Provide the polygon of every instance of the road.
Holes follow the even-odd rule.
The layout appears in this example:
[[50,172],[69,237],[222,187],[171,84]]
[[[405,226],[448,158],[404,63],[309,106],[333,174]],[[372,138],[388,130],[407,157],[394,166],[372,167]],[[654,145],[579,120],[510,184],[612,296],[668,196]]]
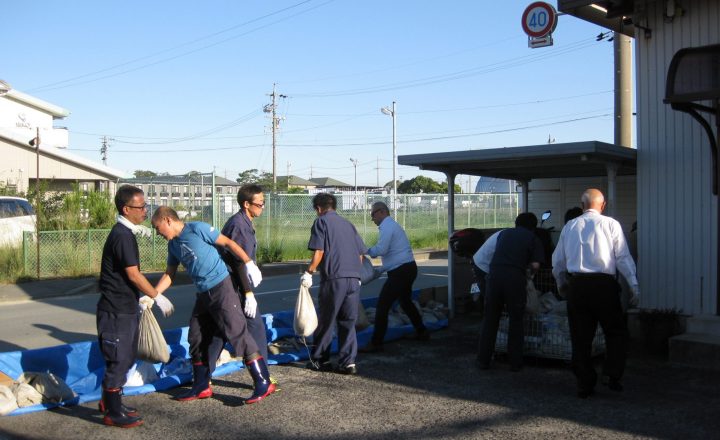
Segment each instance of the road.
[[[47,347],[61,344],[94,340],[96,336],[95,309],[99,294],[85,294],[10,304],[0,305],[3,318],[0,322],[0,352]],[[299,274],[266,277],[256,292],[261,312],[266,313],[293,309],[298,290]],[[163,318],[157,313],[158,321],[163,329],[182,327],[187,325],[195,297],[195,288],[191,285],[180,285],[169,288],[167,295],[175,306],[175,312],[170,318]],[[419,276],[413,287],[420,288],[447,285],[447,259],[419,261]],[[360,294],[362,298],[377,296],[385,278],[384,274],[383,277],[363,287]],[[316,297],[317,285],[310,290]]]

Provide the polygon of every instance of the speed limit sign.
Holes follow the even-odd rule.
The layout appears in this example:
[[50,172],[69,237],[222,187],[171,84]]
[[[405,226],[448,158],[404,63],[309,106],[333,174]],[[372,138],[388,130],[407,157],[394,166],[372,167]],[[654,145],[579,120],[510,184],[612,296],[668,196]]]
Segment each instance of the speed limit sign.
[[525,10],[522,16],[522,26],[525,33],[532,38],[540,38],[552,33],[557,25],[557,12],[553,6],[544,2],[532,2]]

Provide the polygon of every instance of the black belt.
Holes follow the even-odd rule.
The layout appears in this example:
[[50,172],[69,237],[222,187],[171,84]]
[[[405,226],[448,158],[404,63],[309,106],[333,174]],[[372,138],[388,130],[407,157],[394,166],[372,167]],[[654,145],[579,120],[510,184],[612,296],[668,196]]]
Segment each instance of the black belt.
[[595,278],[610,277],[614,279],[615,279],[615,275],[608,274],[604,273],[568,273],[569,277],[584,278]]

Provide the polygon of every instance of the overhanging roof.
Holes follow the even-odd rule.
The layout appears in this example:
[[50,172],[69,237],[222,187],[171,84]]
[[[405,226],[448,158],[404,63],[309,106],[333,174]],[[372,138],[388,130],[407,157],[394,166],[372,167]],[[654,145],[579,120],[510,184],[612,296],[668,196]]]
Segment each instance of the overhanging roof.
[[[558,0],[557,5],[560,12],[565,13],[614,31],[619,32],[630,37],[634,37],[635,28],[632,21],[635,8],[635,0]],[[643,0],[646,2],[654,0]]]
[[416,166],[421,169],[454,174],[473,175],[525,181],[540,178],[607,176],[607,164],[617,165],[617,175],[636,175],[637,150],[631,148],[595,141],[580,142],[462,151],[408,155],[402,155],[397,158],[400,165]]

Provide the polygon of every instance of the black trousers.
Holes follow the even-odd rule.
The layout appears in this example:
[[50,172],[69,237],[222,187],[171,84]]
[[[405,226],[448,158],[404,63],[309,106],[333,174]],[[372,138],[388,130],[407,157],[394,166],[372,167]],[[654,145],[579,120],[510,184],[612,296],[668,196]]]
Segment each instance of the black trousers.
[[233,348],[237,356],[243,356],[246,360],[249,355],[259,352],[255,342],[247,330],[247,323],[241,307],[240,299],[235,290],[229,276],[208,291],[196,293],[196,300],[191,317],[188,334],[188,339],[192,362],[196,363],[200,362],[206,365],[214,364],[217,359],[217,354],[213,354],[214,359],[210,359],[210,348],[221,339],[229,342]]
[[588,391],[593,389],[597,381],[597,374],[592,363],[592,343],[599,323],[605,335],[606,351],[603,373],[613,379],[619,380],[623,375],[626,359],[628,335],[625,318],[620,301],[620,285],[613,276],[604,274],[576,274],[569,277],[569,290],[567,300],[568,316],[572,347],[572,365],[580,390]]
[[377,302],[374,329],[372,340],[373,344],[378,345],[382,345],[388,326],[388,314],[394,302],[399,301],[401,308],[406,314],[417,331],[421,331],[425,329],[422,319],[416,307],[412,302],[412,286],[417,276],[418,271],[416,262],[412,261],[404,264],[392,270],[387,272],[387,279],[381,291]]
[[484,316],[482,321],[478,352],[478,361],[482,364],[488,365],[494,351],[500,317],[504,306],[506,305],[509,317],[508,346],[508,353],[511,366],[516,367],[522,366],[524,336],[523,321],[527,297],[527,281],[525,271],[515,268],[498,266],[500,267],[493,267],[486,279],[487,290],[484,301]]
[[96,314],[96,323],[98,334],[99,347],[105,361],[106,366],[102,384],[104,388],[121,388],[125,384],[127,374],[136,360],[139,331],[139,313],[131,314],[121,314],[98,310]]

